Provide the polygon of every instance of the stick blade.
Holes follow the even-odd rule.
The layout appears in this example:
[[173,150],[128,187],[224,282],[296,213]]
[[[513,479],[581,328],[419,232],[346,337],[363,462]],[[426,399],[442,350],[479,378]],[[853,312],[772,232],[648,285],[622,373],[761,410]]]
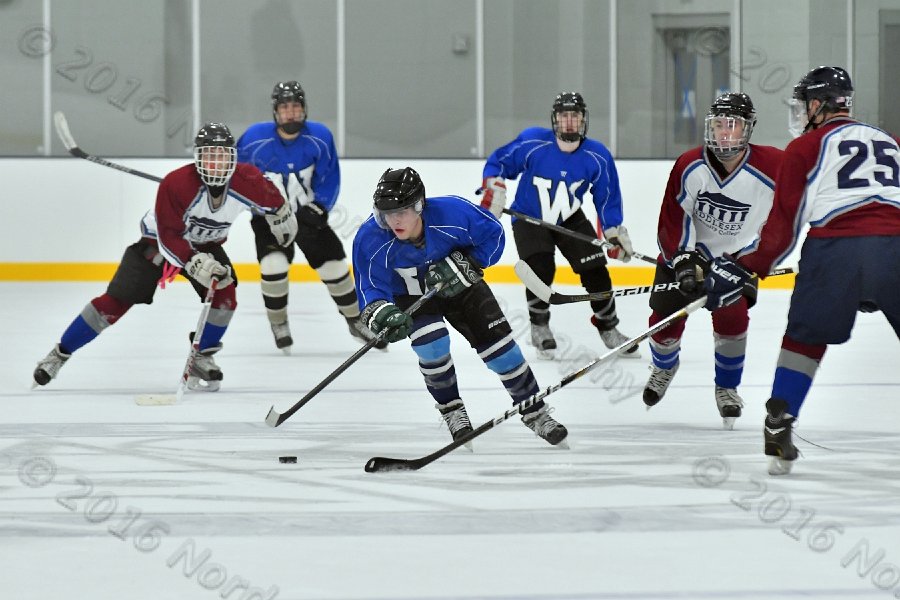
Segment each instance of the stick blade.
[[514,265],[514,271],[527,288],[539,298],[543,301],[549,303],[553,295],[552,289],[541,280],[528,264],[521,260]]
[[77,145],[71,133],[65,116],[62,111],[56,111],[54,114],[54,124],[58,136],[66,148],[70,153],[73,149],[77,149]]
[[274,406],[272,406],[265,419],[266,424],[271,427],[277,427],[282,423],[284,419],[282,414],[277,412],[274,408]]
[[421,466],[418,460],[399,459],[383,457],[373,457],[365,464],[365,471],[369,473],[400,471],[413,471],[418,470]]

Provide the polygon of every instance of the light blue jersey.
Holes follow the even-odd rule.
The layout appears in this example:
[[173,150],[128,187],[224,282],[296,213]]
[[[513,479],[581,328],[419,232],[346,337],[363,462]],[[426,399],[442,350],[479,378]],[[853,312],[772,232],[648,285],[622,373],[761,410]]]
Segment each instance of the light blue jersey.
[[262,171],[291,202],[294,212],[301,205],[314,201],[329,212],[334,205],[338,196],[340,185],[340,173],[337,154],[331,132],[323,124],[307,120],[297,138],[289,141],[279,137],[274,122],[261,122],[250,126],[237,142],[238,161],[252,164]]
[[377,300],[393,302],[395,295],[422,295],[424,291],[424,276],[430,265],[445,259],[453,250],[462,250],[475,259],[483,268],[495,264],[501,257],[505,243],[503,227],[490,213],[458,196],[441,196],[426,199],[422,215],[424,226],[424,245],[420,248],[410,242],[398,240],[391,230],[381,228],[372,216],[365,221],[356,234],[353,245],[353,263],[360,309]]
[[622,200],[617,171],[609,150],[600,142],[586,138],[574,152],[567,153],[560,150],[552,129],[534,127],[523,130],[516,139],[494,151],[489,157],[483,170],[483,177],[501,177],[505,179],[514,179],[522,175],[511,208],[536,218],[558,224],[566,220],[586,202],[592,199],[604,229],[621,225],[623,221]]

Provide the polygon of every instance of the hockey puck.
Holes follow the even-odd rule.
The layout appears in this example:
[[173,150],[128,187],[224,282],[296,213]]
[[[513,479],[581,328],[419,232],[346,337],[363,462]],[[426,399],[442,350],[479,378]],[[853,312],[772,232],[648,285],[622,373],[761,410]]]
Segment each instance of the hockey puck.
[[297,462],[297,457],[295,456],[280,456],[279,458],[279,462],[285,464],[292,464]]

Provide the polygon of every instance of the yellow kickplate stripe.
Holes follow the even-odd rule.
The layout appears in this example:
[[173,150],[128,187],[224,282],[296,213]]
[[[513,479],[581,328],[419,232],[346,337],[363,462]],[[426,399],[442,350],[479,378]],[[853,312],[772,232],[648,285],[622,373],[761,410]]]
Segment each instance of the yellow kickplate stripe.
[[[115,273],[117,263],[0,263],[0,281],[17,282],[44,282],[109,281]],[[654,267],[630,267],[610,266],[609,271],[615,287],[624,287],[648,285],[652,283],[654,274]],[[519,283],[519,279],[515,274],[512,265],[496,265],[485,270],[485,280],[491,283]],[[290,281],[295,283],[316,281],[320,280],[314,269],[305,264],[291,265],[289,276]],[[256,263],[234,265],[239,280],[247,282],[260,282],[259,265]],[[795,274],[767,278],[762,282],[761,287],[771,289],[793,289]],[[556,271],[555,283],[561,285],[568,284],[579,285],[579,279],[569,266],[560,266]]]

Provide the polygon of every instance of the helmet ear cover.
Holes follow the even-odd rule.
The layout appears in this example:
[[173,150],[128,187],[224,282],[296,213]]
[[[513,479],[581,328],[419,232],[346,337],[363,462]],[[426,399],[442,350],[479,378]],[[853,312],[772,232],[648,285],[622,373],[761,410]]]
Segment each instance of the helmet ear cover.
[[[556,96],[552,107],[551,116],[551,128],[558,139],[568,142],[575,142],[584,140],[588,131],[589,119],[589,114],[584,100],[581,94],[577,92],[562,92]],[[559,114],[564,112],[576,112],[582,114],[582,120],[577,132],[562,132],[559,122]]]

